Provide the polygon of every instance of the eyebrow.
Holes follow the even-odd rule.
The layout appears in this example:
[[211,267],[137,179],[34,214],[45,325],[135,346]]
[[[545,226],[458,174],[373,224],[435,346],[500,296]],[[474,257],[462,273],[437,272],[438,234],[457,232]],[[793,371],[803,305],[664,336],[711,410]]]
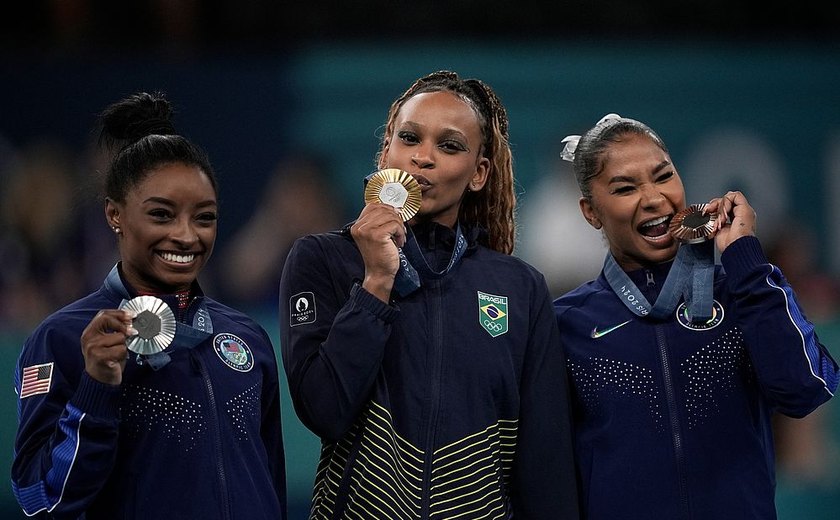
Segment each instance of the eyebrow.
[[654,173],[656,173],[665,168],[671,165],[670,161],[664,160],[653,169]]
[[[467,140],[467,136],[461,131],[457,129],[453,128],[444,128],[441,134],[445,137],[456,136],[460,137],[465,140]],[[412,130],[416,131],[420,129],[425,129],[424,125],[408,120],[403,122],[403,125],[410,127]],[[396,130],[399,131],[401,127],[397,127]]]
[[[618,175],[609,179],[609,183],[618,183],[625,182],[630,183],[635,182],[635,178],[631,176],[623,175]],[[659,172],[663,169],[671,165],[670,161],[665,160],[660,163],[653,169],[653,173],[655,174]]]
[[[156,203],[165,205],[170,206],[175,206],[175,203],[169,199],[161,197],[152,196],[144,200],[143,203]],[[217,206],[217,201],[213,200],[206,200],[195,205],[201,208],[211,206]]]

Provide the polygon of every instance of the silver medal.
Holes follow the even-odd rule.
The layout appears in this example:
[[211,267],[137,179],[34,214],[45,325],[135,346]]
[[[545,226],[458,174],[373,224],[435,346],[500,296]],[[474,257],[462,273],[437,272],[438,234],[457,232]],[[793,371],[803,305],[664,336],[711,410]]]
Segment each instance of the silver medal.
[[157,297],[145,295],[134,298],[120,305],[120,310],[133,311],[135,315],[132,325],[138,334],[127,338],[126,343],[128,350],[146,356],[161,352],[167,348],[175,337],[176,327],[176,320],[173,312],[165,302]]

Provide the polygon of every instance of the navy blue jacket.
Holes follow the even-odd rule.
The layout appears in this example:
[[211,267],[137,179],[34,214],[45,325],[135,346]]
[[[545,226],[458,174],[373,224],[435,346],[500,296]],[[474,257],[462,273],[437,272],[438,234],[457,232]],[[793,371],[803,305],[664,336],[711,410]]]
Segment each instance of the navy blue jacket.
[[[116,266],[99,290],[49,316],[26,341],[17,366],[15,387],[19,397],[19,424],[12,470],[13,490],[25,513],[43,518],[130,519],[275,520],[285,518],[285,473],[282,441],[277,363],[271,343],[264,330],[247,316],[201,295],[192,302],[183,320],[192,324],[199,311],[202,333],[193,329],[192,339],[179,333],[168,350],[172,361],[155,372],[148,364],[139,365],[133,352],[127,362],[121,385],[105,385],[86,375],[80,347],[80,334],[99,310],[115,308],[135,294],[122,283]],[[22,382],[38,366],[43,366],[40,378],[49,383],[38,387]]]
[[[838,368],[806,319],[781,271],[766,260],[757,239],[747,236],[732,243],[720,257],[726,274],[717,266],[714,287],[715,313],[709,321],[695,326],[686,318],[684,304],[668,319],[639,318],[624,306],[602,275],[554,301],[573,390],[575,439],[583,511],[588,519],[776,519],[774,503],[775,476],[771,415],[776,412],[802,418],[832,396],[838,385]],[[627,273],[651,303],[655,300],[671,266],[666,264],[654,268]]]
[[[543,276],[520,260],[477,244],[478,232],[466,232],[469,245],[465,255],[447,275],[423,277],[420,289],[387,305],[360,287],[365,265],[346,227],[343,231],[299,238],[287,258],[281,284],[280,315],[283,359],[295,408],[303,423],[322,439],[322,454],[315,481],[311,518],[502,518],[559,520],[577,518],[577,501],[571,447],[567,384],[550,297]],[[453,246],[454,231],[443,226],[414,226],[429,263],[445,266]]]

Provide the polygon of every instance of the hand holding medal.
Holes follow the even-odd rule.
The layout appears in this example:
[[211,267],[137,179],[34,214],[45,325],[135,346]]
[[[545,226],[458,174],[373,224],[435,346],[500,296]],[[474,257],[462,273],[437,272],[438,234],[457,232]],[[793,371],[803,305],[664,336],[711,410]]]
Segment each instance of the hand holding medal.
[[715,213],[717,217],[717,225],[715,240],[718,250],[722,253],[730,244],[739,238],[746,236],[755,236],[756,230],[756,213],[743,194],[739,191],[729,191],[723,197],[712,199],[707,205],[707,211]]
[[402,249],[410,233],[405,223],[413,217],[420,208],[422,197],[420,186],[410,174],[399,169],[387,168],[375,172],[365,178],[364,197],[366,204],[359,217],[351,228],[351,233],[359,248],[365,263],[365,280],[362,286],[383,301],[389,301],[391,292],[394,286],[399,294],[406,294],[420,285],[416,271],[410,267]]

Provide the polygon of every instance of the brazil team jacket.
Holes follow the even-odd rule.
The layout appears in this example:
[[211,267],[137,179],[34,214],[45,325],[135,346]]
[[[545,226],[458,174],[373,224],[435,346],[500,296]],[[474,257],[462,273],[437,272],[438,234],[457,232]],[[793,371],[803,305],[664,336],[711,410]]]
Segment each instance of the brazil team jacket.
[[[477,232],[466,232],[470,246],[463,257],[447,274],[422,278],[420,289],[387,305],[360,287],[365,266],[347,227],[343,231],[299,238],[287,258],[281,283],[280,316],[283,359],[296,411],[303,423],[323,440],[310,518],[325,519],[503,518],[560,520],[578,517],[570,435],[567,384],[549,296],[543,276],[515,257],[498,253],[476,243]],[[440,256],[444,267],[452,249],[453,230],[433,224],[427,229],[414,228],[428,258]]]
[[120,385],[103,385],[86,374],[80,347],[80,334],[99,310],[115,308],[135,294],[124,286],[116,266],[99,290],[49,316],[26,341],[17,366],[15,385],[19,398],[19,423],[12,470],[13,490],[25,514],[42,518],[133,519],[248,520],[285,518],[285,475],[280,416],[277,364],[270,340],[260,326],[244,315],[201,295],[190,304],[187,323],[192,323],[200,311],[199,328],[179,333],[168,349],[172,361],[158,370],[137,363],[137,354],[131,353]]
[[[583,511],[588,519],[773,519],[775,479],[771,416],[775,412],[802,418],[832,396],[838,386],[838,368],[808,322],[780,270],[767,262],[756,237],[744,237],[732,243],[720,257],[725,273],[717,266],[714,287],[714,314],[708,322],[693,325],[686,317],[683,304],[667,320],[640,318],[627,309],[608,284],[603,275],[554,301],[573,390],[575,439]],[[671,264],[627,274],[653,303]]]

